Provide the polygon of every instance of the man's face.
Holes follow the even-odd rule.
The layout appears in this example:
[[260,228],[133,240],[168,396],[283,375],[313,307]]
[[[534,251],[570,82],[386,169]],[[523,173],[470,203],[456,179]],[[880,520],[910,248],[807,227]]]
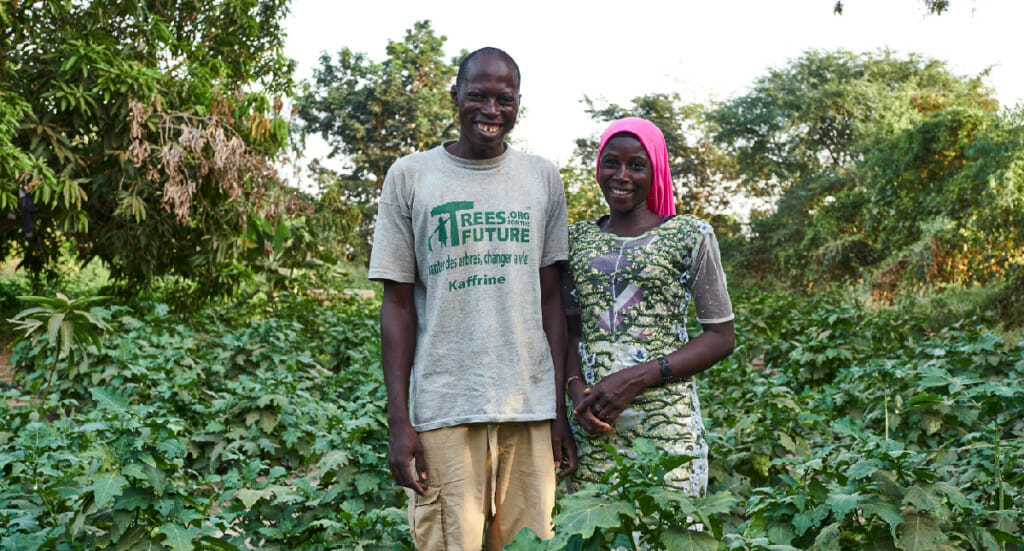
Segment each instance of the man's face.
[[469,158],[482,159],[495,157],[504,151],[504,138],[514,125],[519,106],[519,92],[514,70],[502,57],[495,55],[483,55],[473,59],[467,67],[460,87],[452,86],[451,97],[457,108],[460,124],[459,145],[467,147],[462,152]]

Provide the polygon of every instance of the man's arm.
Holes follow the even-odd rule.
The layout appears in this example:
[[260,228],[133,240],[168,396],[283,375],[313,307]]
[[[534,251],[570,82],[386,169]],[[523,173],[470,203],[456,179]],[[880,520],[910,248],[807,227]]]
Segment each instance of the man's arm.
[[[389,429],[388,460],[393,479],[401,486],[410,488],[422,495],[426,488],[426,465],[420,440],[410,421],[408,409],[409,383],[416,343],[416,310],[413,293],[414,284],[383,281],[384,286],[380,318],[382,364],[387,394],[387,414]],[[410,463],[415,458],[415,474]]]
[[563,478],[576,470],[577,462],[577,454],[576,445],[568,423],[565,400],[565,372],[566,332],[564,312],[561,299],[561,272],[560,267],[557,263],[540,269],[542,313],[542,322],[553,360],[555,375],[556,417],[551,426],[552,445],[555,467],[558,471],[558,477]]

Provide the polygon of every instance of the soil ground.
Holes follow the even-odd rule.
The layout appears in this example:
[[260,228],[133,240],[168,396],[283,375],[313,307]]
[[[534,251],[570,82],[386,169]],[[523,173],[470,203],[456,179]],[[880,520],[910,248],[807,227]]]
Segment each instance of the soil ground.
[[1,344],[0,347],[0,383],[11,383],[13,375],[13,367],[10,363],[10,358],[11,354],[10,351],[3,349]]

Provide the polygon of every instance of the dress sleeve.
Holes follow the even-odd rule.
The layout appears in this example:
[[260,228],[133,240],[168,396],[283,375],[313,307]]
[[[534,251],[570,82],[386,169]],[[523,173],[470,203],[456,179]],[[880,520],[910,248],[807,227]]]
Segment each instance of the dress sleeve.
[[[560,270],[561,280],[561,294],[563,309],[566,316],[581,315],[581,309],[575,283],[575,276],[570,261],[561,262],[562,269]],[[579,228],[576,224],[568,225],[569,256],[573,255],[574,245],[580,232]]]
[[719,247],[713,231],[707,231],[697,246],[692,267],[691,291],[693,295],[697,321],[702,324],[711,324],[727,322],[734,319],[731,302],[728,292],[726,278],[721,262]]
[[563,185],[557,170],[553,165],[549,168],[548,182],[549,190],[548,210],[546,214],[544,245],[540,267],[544,267],[567,259],[568,249],[567,227],[568,227],[566,202]]

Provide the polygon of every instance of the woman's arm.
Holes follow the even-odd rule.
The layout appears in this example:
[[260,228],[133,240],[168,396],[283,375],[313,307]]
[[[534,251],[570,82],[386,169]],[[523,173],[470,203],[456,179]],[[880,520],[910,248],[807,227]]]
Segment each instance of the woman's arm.
[[579,425],[591,434],[605,433],[611,430],[611,425],[600,420],[589,407],[579,407],[585,400],[588,389],[581,370],[578,351],[582,335],[582,322],[580,314],[566,315],[567,335],[567,352],[565,366],[567,380],[566,387],[574,407],[574,414]]
[[631,403],[640,392],[649,387],[672,383],[706,370],[732,352],[735,338],[733,320],[721,323],[702,325],[704,331],[692,340],[663,357],[669,365],[669,375],[667,379],[663,376],[661,363],[656,358],[610,374],[592,387],[583,391],[584,397],[581,402],[574,399],[574,413],[578,415],[589,409],[610,431],[610,426]]

